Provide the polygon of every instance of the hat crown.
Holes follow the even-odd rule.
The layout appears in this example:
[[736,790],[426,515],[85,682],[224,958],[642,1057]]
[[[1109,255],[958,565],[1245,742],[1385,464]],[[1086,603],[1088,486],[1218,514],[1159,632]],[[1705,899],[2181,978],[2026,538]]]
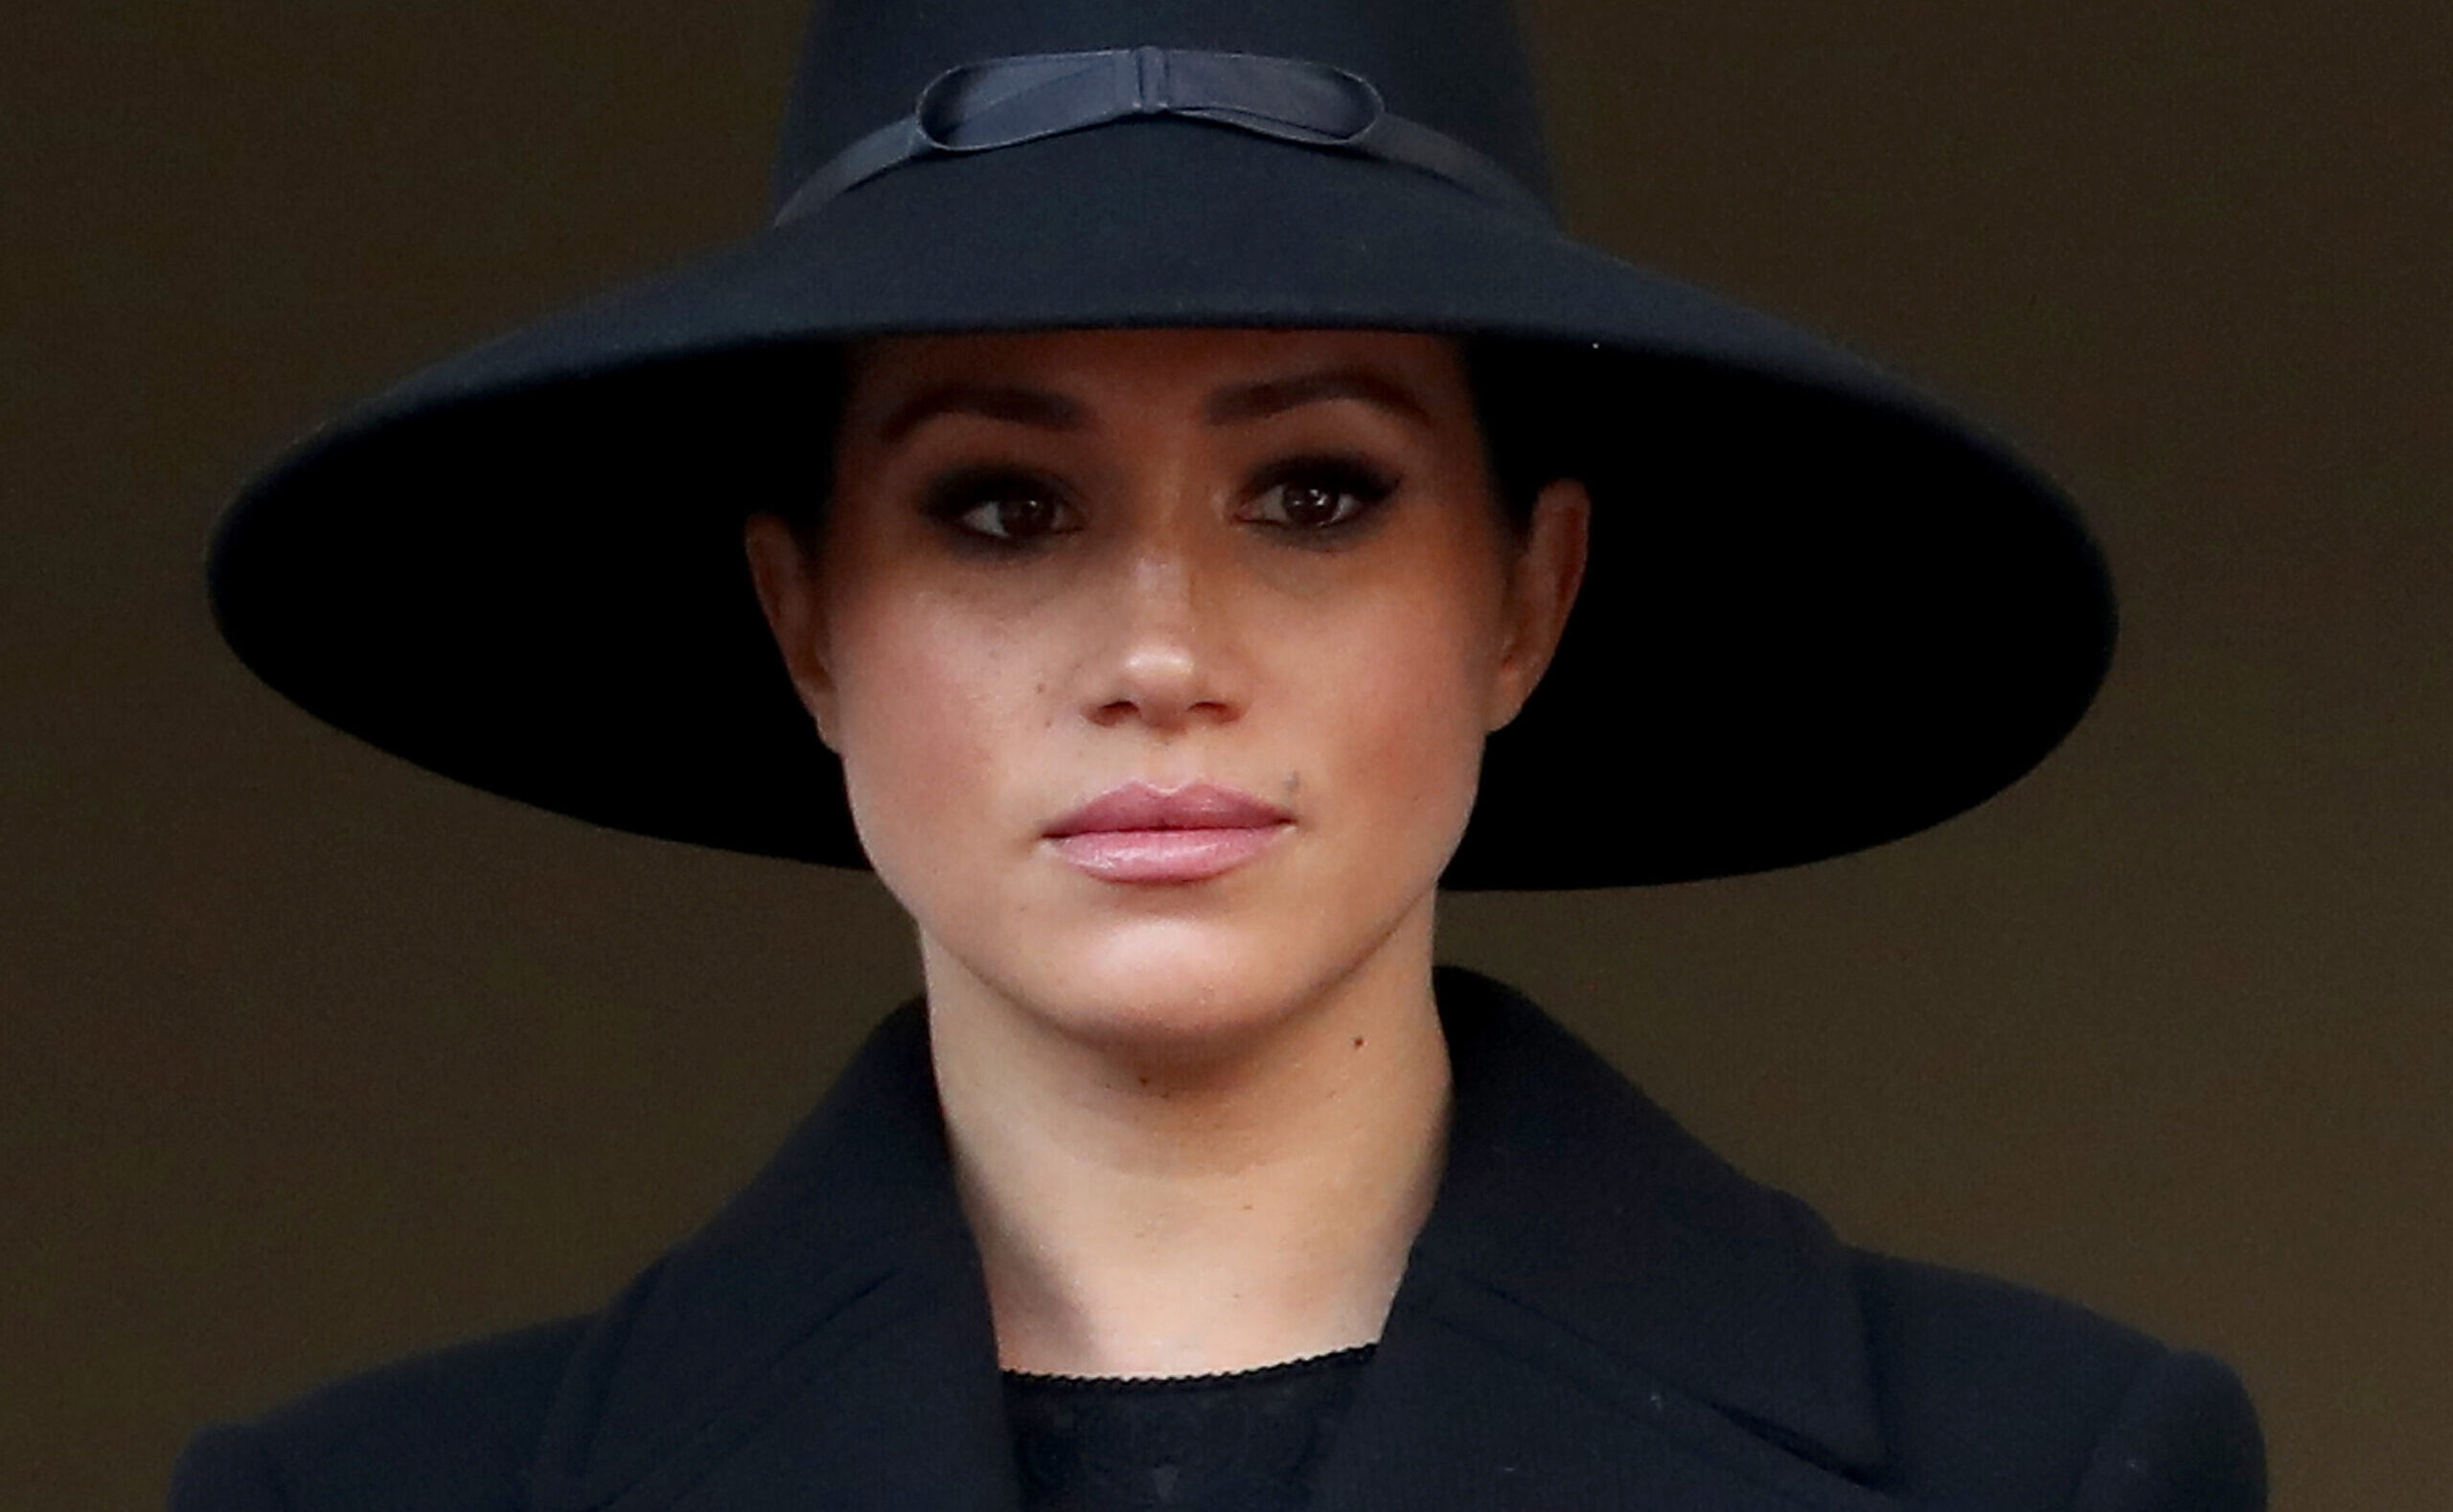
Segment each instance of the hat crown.
[[1535,92],[1509,0],[817,0],[781,135],[774,182],[778,206],[832,158],[867,134],[911,112],[924,87],[949,70],[997,57],[1148,46],[1307,59],[1356,73],[1375,85],[1388,108],[1478,149],[1547,200],[1550,187]]

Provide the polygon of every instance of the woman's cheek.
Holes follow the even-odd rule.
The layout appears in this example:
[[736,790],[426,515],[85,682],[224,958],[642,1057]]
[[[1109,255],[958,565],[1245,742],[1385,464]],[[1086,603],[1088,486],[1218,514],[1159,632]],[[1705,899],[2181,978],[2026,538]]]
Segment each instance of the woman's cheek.
[[998,697],[997,638],[977,634],[923,603],[847,639],[841,750],[856,823],[885,881],[894,885],[898,873],[940,870],[956,859],[950,850],[976,850],[991,838],[979,827],[995,811],[993,782],[998,771],[1026,759]]
[[1350,654],[1322,662],[1346,674],[1320,688],[1320,703],[1334,731],[1346,785],[1383,836],[1419,835],[1427,845],[1451,843],[1461,829],[1478,782],[1481,739],[1473,645],[1449,615],[1425,612],[1394,628],[1385,622]]

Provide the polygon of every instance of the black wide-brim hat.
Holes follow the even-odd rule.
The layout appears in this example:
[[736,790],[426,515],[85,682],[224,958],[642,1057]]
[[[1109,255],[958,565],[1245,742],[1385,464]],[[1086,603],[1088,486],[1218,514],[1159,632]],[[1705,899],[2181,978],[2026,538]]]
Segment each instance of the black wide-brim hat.
[[2113,630],[2102,560],[2064,498],[2002,445],[1867,363],[1774,320],[1574,243],[1551,221],[1533,96],[1503,0],[836,0],[819,8],[783,138],[774,227],[744,243],[440,364],[303,444],[233,505],[212,549],[212,600],[228,643],[270,685],[322,718],[410,761],[501,794],[622,830],[837,865],[863,865],[837,767],[797,702],[754,600],[741,541],[746,513],[809,507],[827,471],[823,352],[846,340],[894,333],[1169,326],[1391,328],[1503,344],[1511,411],[1538,418],[1541,471],[1582,478],[1594,499],[1589,574],[1556,662],[1519,719],[1488,742],[1479,801],[1445,885],[1533,889],[1671,882],[1772,868],[1858,850],[1922,829],[1979,803],[2030,769],[2075,723],[2104,676]]

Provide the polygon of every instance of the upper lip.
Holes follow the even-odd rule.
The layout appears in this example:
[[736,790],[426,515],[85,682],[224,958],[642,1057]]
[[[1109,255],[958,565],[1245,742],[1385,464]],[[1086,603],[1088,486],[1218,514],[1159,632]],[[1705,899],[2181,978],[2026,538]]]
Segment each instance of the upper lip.
[[1288,822],[1291,816],[1286,812],[1239,790],[1202,782],[1169,790],[1137,782],[1112,790],[1056,819],[1045,831],[1045,837],[1054,838],[1097,832],[1258,828]]

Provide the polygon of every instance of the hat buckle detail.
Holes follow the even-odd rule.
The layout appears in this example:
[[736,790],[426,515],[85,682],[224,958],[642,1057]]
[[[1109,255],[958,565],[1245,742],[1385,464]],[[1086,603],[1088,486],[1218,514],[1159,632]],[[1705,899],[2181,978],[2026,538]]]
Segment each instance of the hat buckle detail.
[[1549,221],[1547,203],[1487,156],[1451,136],[1388,111],[1378,87],[1359,73],[1309,60],[1140,45],[1101,51],[998,57],[957,66],[939,75],[923,89],[910,116],[862,137],[823,165],[788,197],[772,220],[779,227],[802,218],[841,195],[893,169],[937,157],[990,151],[1135,119],[1172,117],[1233,127],[1274,140],[1382,159],[1439,177],[1507,209]]

